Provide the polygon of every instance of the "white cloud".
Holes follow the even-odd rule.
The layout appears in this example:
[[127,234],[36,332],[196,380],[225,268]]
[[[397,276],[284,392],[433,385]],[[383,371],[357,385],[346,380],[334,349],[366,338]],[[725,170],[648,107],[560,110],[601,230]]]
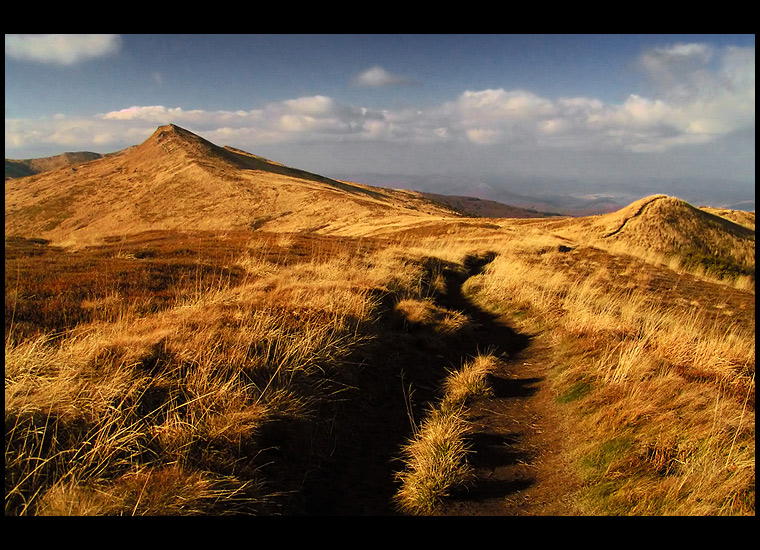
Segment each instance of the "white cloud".
[[282,102],[285,108],[304,115],[311,116],[323,116],[335,111],[335,101],[328,97],[320,95],[303,97]]
[[221,111],[187,110],[180,107],[167,107],[159,105],[153,106],[133,106],[99,115],[96,118],[107,121],[125,121],[148,122],[158,125],[172,123],[180,125],[192,125],[198,128],[207,129],[216,129],[226,126],[240,126],[258,124],[262,118],[262,112],[254,110],[250,111]]
[[662,151],[678,146],[707,143],[722,136],[754,125],[754,48],[732,48],[720,51],[698,44],[678,44],[673,46],[645,52],[639,61],[658,87],[660,95],[651,98],[632,94],[621,104],[605,103],[595,98],[579,97],[548,99],[524,90],[493,89],[464,92],[454,101],[444,105],[447,135],[480,144],[502,143],[513,147],[542,148],[599,149],[633,151]]
[[168,109],[163,106],[134,106],[116,111],[111,111],[101,116],[106,120],[147,120],[164,123],[169,121],[172,115],[179,116],[183,113],[182,108]]
[[488,144],[495,143],[500,136],[498,131],[490,128],[470,128],[466,130],[466,136],[471,142],[479,144]]
[[[466,143],[504,147],[513,150],[590,150],[648,152],[710,142],[732,133],[754,127],[754,48],[733,48],[720,51],[696,45],[683,44],[642,54],[642,64],[662,87],[661,94],[652,98],[632,93],[623,103],[607,103],[592,97],[545,98],[526,90],[489,89],[465,91],[451,101],[426,108],[405,107],[376,110],[340,102],[324,95],[305,96],[273,102],[255,110],[211,111],[158,105],[126,107],[86,119],[6,120],[6,148],[15,149],[38,142],[82,149],[112,146],[112,150],[136,143],[138,137],[146,138],[158,125],[175,122],[212,140],[254,151],[261,145],[311,141],[383,141],[405,143]],[[684,93],[683,82],[689,82],[688,93]],[[681,75],[674,80],[662,75]],[[375,78],[385,73],[374,72]]]
[[457,108],[462,115],[466,117],[474,116],[475,118],[494,117],[502,119],[526,119],[550,115],[555,112],[555,108],[551,101],[540,97],[530,92],[521,90],[507,91],[503,89],[489,89],[480,91],[465,91],[459,98]]
[[628,128],[634,131],[638,131],[665,126],[672,126],[676,128],[682,125],[680,111],[662,100],[657,99],[653,100],[632,94],[626,100],[615,112],[612,119],[621,129]]
[[541,133],[548,135],[558,135],[566,133],[572,129],[571,124],[569,120],[560,118],[553,118],[542,121],[538,126]]
[[354,77],[353,81],[355,85],[369,87],[383,87],[392,85],[396,85],[408,83],[408,80],[403,77],[390,73],[380,66],[374,66],[362,72]]
[[72,65],[90,59],[111,55],[118,52],[121,46],[121,39],[118,35],[106,34],[56,34],[30,35],[10,34],[5,36],[5,53],[7,57],[20,60],[65,65]]
[[714,53],[714,48],[708,44],[690,43],[677,43],[671,45],[660,47],[651,48],[640,56],[639,61],[646,69],[655,71],[662,70],[669,71],[676,65],[689,66],[705,64],[711,59]]

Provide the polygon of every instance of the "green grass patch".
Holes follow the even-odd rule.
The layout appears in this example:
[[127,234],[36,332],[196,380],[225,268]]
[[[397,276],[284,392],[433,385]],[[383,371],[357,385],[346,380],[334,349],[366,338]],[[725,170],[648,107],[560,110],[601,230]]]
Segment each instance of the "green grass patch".
[[557,401],[561,404],[566,404],[581,399],[590,393],[592,388],[590,381],[582,380],[572,384],[565,393],[557,397]]
[[600,444],[595,450],[584,457],[581,462],[583,466],[597,472],[604,472],[608,470],[614,460],[628,451],[634,443],[634,439],[630,436],[619,436],[606,441]]
[[695,271],[701,269],[706,273],[721,279],[732,279],[742,276],[749,276],[754,282],[755,278],[755,270],[754,266],[746,266],[731,259],[713,255],[707,255],[698,251],[688,251],[681,257],[681,266],[688,271]]

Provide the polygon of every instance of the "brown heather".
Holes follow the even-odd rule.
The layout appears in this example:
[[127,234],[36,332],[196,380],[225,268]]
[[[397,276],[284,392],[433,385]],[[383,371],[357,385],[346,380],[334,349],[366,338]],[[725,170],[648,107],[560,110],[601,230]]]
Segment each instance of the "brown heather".
[[[509,401],[492,382],[540,357],[547,374],[540,382],[552,398],[552,444],[568,466],[543,489],[585,515],[755,515],[754,215],[696,208],[670,196],[647,197],[614,214],[571,219],[469,219],[427,201],[420,195],[330,180],[228,148],[220,148],[171,125],[140,146],[87,163],[6,182],[5,431],[6,515],[432,514],[453,493],[478,484],[471,408],[486,399]],[[524,348],[493,349],[494,317],[529,342]]]

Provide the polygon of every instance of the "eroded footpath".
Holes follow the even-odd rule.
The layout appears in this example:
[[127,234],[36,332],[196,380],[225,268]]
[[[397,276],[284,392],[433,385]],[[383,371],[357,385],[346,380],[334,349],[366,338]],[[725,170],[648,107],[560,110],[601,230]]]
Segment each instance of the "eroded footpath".
[[399,458],[399,449],[412,434],[414,420],[418,421],[435,398],[446,371],[484,352],[499,358],[497,369],[489,375],[494,395],[470,403],[473,429],[469,442],[472,450],[469,460],[476,476],[465,487],[456,490],[432,511],[434,515],[484,516],[493,515],[577,515],[570,496],[578,485],[562,452],[566,438],[560,413],[547,379],[552,363],[551,350],[540,337],[533,339],[512,329],[507,319],[478,307],[461,291],[466,279],[479,273],[494,257],[486,255],[467,258],[462,266],[431,260],[430,270],[444,278],[446,291],[435,296],[436,305],[464,313],[472,324],[465,337],[444,337],[408,327],[394,317],[390,305],[380,335],[358,360],[365,364],[357,384],[359,398],[343,403],[334,429],[340,432],[331,459],[309,474],[301,491],[302,504],[290,513],[314,515],[398,515],[392,499],[397,488],[396,473],[404,467]]
[[[524,515],[578,515],[572,496],[580,484],[563,450],[568,436],[559,405],[549,383],[549,377],[553,364],[552,348],[542,335],[527,336],[512,329],[507,318],[482,310],[461,292],[464,280],[449,279],[448,306],[460,309],[472,318],[477,327],[474,344],[481,350],[488,350],[499,358],[498,368],[488,376],[494,395],[480,398],[470,404],[470,420],[474,429],[470,437],[471,452],[469,461],[474,470],[474,478],[463,488],[456,490],[435,509],[434,515],[486,516],[491,515],[519,516]],[[494,257],[472,257],[465,261],[468,277],[478,274]]]
[[494,395],[471,403],[471,419],[472,426],[470,463],[474,470],[474,479],[464,488],[455,491],[436,508],[434,515],[487,516],[570,516],[580,514],[573,501],[573,495],[581,485],[563,449],[569,436],[554,395],[549,386],[548,376],[552,367],[550,350],[540,341],[533,340],[530,345],[516,356],[500,361],[499,368],[490,377]]

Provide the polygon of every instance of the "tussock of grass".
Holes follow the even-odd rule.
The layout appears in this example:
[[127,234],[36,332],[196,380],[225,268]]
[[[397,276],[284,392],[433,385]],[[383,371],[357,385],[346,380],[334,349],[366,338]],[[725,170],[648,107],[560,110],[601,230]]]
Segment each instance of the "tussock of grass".
[[479,355],[472,360],[466,363],[459,369],[450,372],[443,383],[444,396],[442,403],[442,407],[465,404],[469,398],[491,395],[492,389],[487,377],[495,368],[498,359],[491,355]]
[[132,515],[154,516],[232,514],[236,512],[236,501],[243,500],[245,488],[232,488],[237,484],[234,479],[227,488],[228,480],[221,478],[214,478],[196,471],[188,471],[177,465],[168,465],[163,467],[138,469],[127,473],[107,484],[92,483],[86,486],[79,486],[70,482],[57,484],[45,494],[38,507],[37,515],[75,516]]
[[441,334],[454,334],[469,325],[470,321],[463,313],[438,306],[432,299],[422,299],[406,298],[398,301],[394,309],[400,313],[406,325],[411,329],[427,327]]
[[462,366],[459,370],[451,371],[443,383],[444,395],[440,402],[429,413],[415,432],[412,438],[402,449],[402,459],[405,463],[405,469],[396,476],[401,484],[396,494],[396,503],[402,512],[415,515],[426,514],[433,510],[437,504],[455,488],[464,486],[471,477],[471,468],[466,460],[469,450],[467,438],[472,428],[467,418],[467,400],[473,397],[490,395],[491,389],[486,376],[496,366],[496,358],[490,355],[480,355]]
[[412,514],[423,514],[431,511],[435,506],[452,488],[463,484],[471,472],[466,460],[468,448],[464,440],[470,428],[461,408],[445,407],[431,412],[423,422],[412,440],[404,447],[402,457],[406,464],[406,469],[398,475],[401,485],[396,497],[398,505],[402,511]]

